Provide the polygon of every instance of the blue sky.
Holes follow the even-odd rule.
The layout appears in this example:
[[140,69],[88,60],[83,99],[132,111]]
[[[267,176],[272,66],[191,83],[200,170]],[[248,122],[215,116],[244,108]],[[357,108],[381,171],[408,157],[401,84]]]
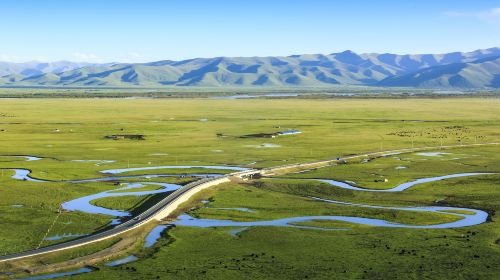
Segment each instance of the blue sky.
[[135,0],[2,0],[0,7],[0,61],[25,61],[32,60],[51,61],[62,60],[104,62],[116,61],[137,62],[167,59],[177,60],[198,57],[231,56],[259,56],[338,52],[348,49],[359,52],[426,53],[439,53],[453,51],[464,51],[500,46],[500,0],[275,0]]

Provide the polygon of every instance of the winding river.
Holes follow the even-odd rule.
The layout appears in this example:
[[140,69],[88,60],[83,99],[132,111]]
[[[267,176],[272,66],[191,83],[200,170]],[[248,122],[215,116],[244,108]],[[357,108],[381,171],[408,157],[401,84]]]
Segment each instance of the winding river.
[[[457,221],[445,223],[428,225],[414,225],[391,222],[386,220],[345,216],[314,216],[292,217],[281,219],[264,221],[242,222],[227,220],[203,219],[194,218],[186,214],[181,215],[171,225],[201,227],[241,227],[264,226],[276,226],[310,228],[326,230],[324,228],[296,225],[300,223],[318,220],[340,221],[369,226],[407,228],[453,228],[471,226],[483,223],[487,220],[488,214],[481,210],[465,208],[432,206],[426,207],[394,207],[358,204],[311,197],[311,199],[326,203],[332,203],[349,207],[359,207],[407,211],[440,213],[457,216]],[[68,211],[79,211],[92,214],[101,214],[120,218],[131,216],[130,211],[109,209],[91,204],[97,199],[128,196],[145,196],[172,192],[178,189],[180,185],[157,182],[123,182],[123,187],[98,193],[68,201],[62,204],[62,208]],[[120,181],[129,179],[191,176],[196,177],[212,177],[221,176],[222,174],[211,173],[161,174],[122,176],[116,176],[128,172],[167,169],[198,169],[244,171],[250,169],[236,166],[155,166],[149,167],[114,169],[103,170],[99,173],[113,175],[113,176],[89,179],[56,181],[70,183],[84,183],[110,181]],[[495,174],[496,173],[461,173],[427,178],[423,178],[401,184],[393,188],[387,189],[370,189],[358,187],[346,182],[326,179],[304,179],[324,182],[333,186],[356,191],[379,192],[400,192],[420,184],[456,178]],[[9,169],[14,171],[13,179],[42,183],[55,181],[37,179],[30,176],[31,171],[27,169]],[[221,211],[230,210],[254,212],[254,210],[246,208],[213,208]],[[31,156],[14,156],[24,158],[28,161],[41,160],[42,158]],[[139,190],[146,186],[156,186],[154,190]],[[158,227],[155,235],[157,240],[161,232]],[[119,224],[119,221],[115,219],[113,224]]]
[[426,183],[439,181],[447,179],[475,176],[481,175],[485,175],[496,174],[494,173],[461,173],[457,174],[453,174],[435,177],[423,178],[401,184],[393,188],[389,189],[370,189],[357,187],[345,182],[326,179],[311,179],[315,180],[330,184],[334,186],[346,189],[354,190],[358,191],[377,192],[400,192],[410,188],[416,185]]
[[[117,217],[125,217],[130,216],[129,212],[122,210],[113,210],[93,205],[91,202],[98,199],[115,197],[132,196],[144,196],[172,192],[181,187],[180,185],[157,182],[138,182],[134,183],[126,182],[122,182],[125,186],[116,189],[105,191],[68,201],[61,204],[62,209],[69,211],[79,211],[92,214],[99,214]],[[12,179],[41,183],[59,182],[68,183],[88,183],[95,182],[118,181],[141,178],[148,179],[166,177],[218,177],[223,175],[221,174],[208,173],[204,174],[197,173],[179,174],[156,174],[125,176],[116,176],[77,180],[67,180],[55,181],[38,179],[30,176],[31,171],[27,169],[7,169],[15,172]],[[143,191],[135,191],[149,185],[158,186],[158,189]],[[128,172],[133,170],[116,172],[101,172],[108,174],[114,174]],[[209,168],[205,167],[192,166],[191,168]]]
[[[87,196],[69,201],[62,204],[62,208],[69,211],[79,211],[92,214],[99,214],[120,217],[126,217],[132,215],[126,211],[109,209],[93,205],[91,202],[98,199],[114,197],[133,196],[144,196],[176,191],[181,186],[179,185],[163,183],[145,182],[140,183],[129,183],[124,187]],[[161,188],[155,190],[141,191],[134,192],[133,190],[149,185],[158,186]]]
[[[230,220],[205,219],[195,218],[186,214],[180,215],[177,220],[167,225],[160,225],[154,228],[146,238],[145,248],[152,247],[161,236],[162,232],[173,226],[185,226],[206,228],[215,227],[232,227],[229,234],[236,236],[249,227],[266,226],[292,227],[297,228],[320,230],[345,230],[345,228],[328,228],[300,225],[300,223],[315,221],[338,221],[377,227],[428,229],[445,228],[455,228],[473,226],[486,222],[489,214],[481,210],[467,208],[434,206],[422,207],[395,207],[360,204],[339,201],[315,197],[308,198],[320,202],[355,207],[433,213],[437,213],[457,216],[457,220],[445,223],[426,225],[413,225],[393,222],[381,219],[345,216],[313,216],[291,217],[273,220],[242,222]],[[5,168],[15,172],[11,179],[42,183],[56,182],[75,183],[84,183],[114,181],[120,181],[122,186],[113,190],[109,190],[68,201],[62,204],[62,208],[68,211],[79,211],[92,214],[101,214],[119,218],[132,216],[130,212],[123,210],[108,209],[91,204],[97,199],[130,196],[145,196],[172,192],[181,187],[180,185],[157,182],[127,182],[123,180],[142,178],[150,179],[164,177],[215,177],[223,175],[216,173],[190,173],[189,169],[199,169],[242,171],[250,169],[244,167],[232,166],[152,166],[136,168],[112,169],[99,171],[104,175],[108,174],[112,176],[89,179],[53,181],[34,178],[30,176],[31,171],[27,169]],[[326,179],[303,179],[320,181],[336,187],[357,191],[376,192],[400,192],[421,184],[455,178],[488,175],[498,173],[461,173],[427,178],[423,178],[401,184],[390,189],[370,189],[358,187],[351,183]],[[157,174],[120,176],[116,174],[138,171],[157,170],[163,169],[184,169],[188,170],[185,174]],[[48,279],[91,272],[92,268],[83,268],[77,271],[32,277],[26,279]],[[105,264],[109,266],[117,266],[137,260],[134,255]],[[211,208],[222,211],[242,211],[251,213],[255,210],[239,207],[241,208]],[[47,240],[54,240],[79,237],[75,234],[63,234],[63,235],[47,238]],[[28,161],[42,160],[43,158],[32,156],[10,156],[14,158],[22,158]],[[147,186],[153,186],[153,190],[140,190]],[[112,224],[116,225],[120,223],[119,219],[115,219]],[[76,162],[89,162],[81,160]],[[208,207],[207,202],[203,207]]]

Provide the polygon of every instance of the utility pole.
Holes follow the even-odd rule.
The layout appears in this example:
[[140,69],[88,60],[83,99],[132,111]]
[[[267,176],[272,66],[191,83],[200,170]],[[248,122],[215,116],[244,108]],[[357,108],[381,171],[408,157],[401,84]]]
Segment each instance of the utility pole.
[[381,140],[380,145],[380,150],[382,153],[383,149],[383,143],[384,139],[382,135],[378,134],[377,133],[378,138],[379,136]]
[[57,221],[62,213],[62,205],[59,205],[57,214],[55,218],[52,223],[48,229],[40,242],[36,248],[37,249],[39,249],[42,245],[43,243],[46,239],[48,235],[51,231],[55,225]]

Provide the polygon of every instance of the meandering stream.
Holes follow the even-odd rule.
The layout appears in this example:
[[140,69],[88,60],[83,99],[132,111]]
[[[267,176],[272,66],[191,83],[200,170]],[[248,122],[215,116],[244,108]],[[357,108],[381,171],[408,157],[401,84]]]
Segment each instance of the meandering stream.
[[345,182],[327,179],[311,179],[315,180],[330,184],[334,186],[346,189],[354,190],[358,191],[377,192],[400,192],[420,184],[439,181],[447,179],[475,176],[481,175],[485,175],[496,174],[494,173],[461,173],[457,174],[453,174],[435,177],[423,178],[401,184],[393,188],[387,189],[370,189],[357,187]]
[[[481,210],[464,208],[431,206],[427,207],[393,207],[357,204],[324,199],[315,197],[311,199],[328,203],[333,203],[353,207],[361,207],[407,211],[442,213],[459,217],[458,221],[429,225],[413,225],[397,223],[379,219],[343,216],[314,216],[294,217],[265,221],[241,222],[226,220],[202,219],[194,218],[186,214],[179,216],[178,220],[174,221],[172,225],[202,227],[237,227],[270,226],[303,227],[296,224],[316,220],[325,220],[340,221],[370,226],[412,228],[452,228],[470,226],[480,224],[486,221],[488,214]],[[140,182],[136,183],[122,182],[125,186],[75,199],[62,203],[62,208],[69,211],[79,211],[92,214],[99,214],[117,217],[126,217],[131,215],[129,211],[112,209],[97,206],[91,203],[97,199],[128,196],[145,196],[171,192],[177,190],[180,185],[157,182]],[[233,166],[151,166],[145,167],[101,170],[101,174],[113,174],[114,176],[89,179],[56,181],[70,183],[84,183],[110,181],[121,181],[129,179],[171,177],[178,176],[206,177],[222,176],[222,174],[207,173],[183,174],[158,174],[123,176],[115,176],[126,172],[168,169],[200,169],[241,171],[248,170],[248,168]],[[393,188],[387,189],[370,189],[358,187],[348,183],[329,179],[303,179],[306,180],[315,180],[327,183],[333,186],[358,191],[381,192],[400,192],[420,184],[456,178],[494,174],[495,173],[461,173],[427,178],[423,178],[401,184]],[[30,176],[31,171],[27,169],[10,169],[14,171],[13,179],[42,183],[53,182],[53,181],[37,179]],[[235,210],[253,212],[251,208],[236,208],[232,209],[224,208],[215,209],[223,211],[228,210]],[[39,160],[43,158],[31,156],[14,156],[24,158],[28,161]],[[157,186],[157,189],[143,191],[139,189],[149,185]],[[325,229],[307,226],[307,228]],[[120,223],[115,220],[114,224]]]
[[[229,231],[230,234],[236,236],[249,227],[264,226],[270,226],[289,227],[318,230],[342,230],[346,228],[330,228],[300,225],[302,223],[314,221],[339,221],[362,225],[381,227],[426,229],[441,228],[457,228],[477,225],[486,222],[489,214],[481,210],[467,208],[434,206],[420,207],[394,207],[351,203],[315,197],[309,198],[320,202],[355,207],[434,213],[453,215],[460,219],[454,221],[428,225],[417,225],[398,223],[380,219],[345,216],[311,216],[291,217],[273,220],[243,222],[228,220],[206,219],[195,218],[186,214],[182,214],[172,223],[155,227],[146,238],[145,248],[152,247],[161,236],[162,232],[173,226],[186,226],[206,228],[215,227],[229,227],[236,228]],[[130,212],[123,210],[109,209],[91,204],[97,199],[130,196],[145,196],[171,192],[181,187],[180,185],[157,182],[126,182],[127,179],[173,177],[211,177],[222,176],[222,174],[212,173],[189,173],[189,169],[228,170],[237,171],[249,170],[248,168],[232,166],[150,166],[137,168],[111,169],[99,171],[103,174],[112,174],[113,176],[88,179],[53,181],[34,178],[30,176],[31,171],[27,169],[11,168],[15,172],[11,179],[41,183],[60,182],[80,184],[93,182],[120,181],[122,186],[113,190],[109,190],[68,201],[61,204],[62,208],[68,211],[79,211],[92,214],[101,214],[120,218],[131,216]],[[306,180],[317,180],[333,186],[356,191],[381,192],[401,192],[420,184],[456,178],[486,175],[497,173],[461,173],[427,178],[423,178],[404,183],[389,189],[368,189],[355,186],[351,183],[327,179],[303,179]],[[122,176],[115,175],[135,171],[158,170],[161,169],[187,169],[186,174],[157,174]],[[26,279],[47,279],[92,272],[88,267],[76,271],[34,277]],[[129,256],[107,264],[109,266],[118,266],[138,259],[134,256]],[[248,208],[238,207],[236,208],[211,208],[220,211],[242,211],[251,213],[256,211]],[[78,234],[64,234],[47,238],[47,240],[54,240],[78,237]],[[42,160],[43,158],[32,156],[11,156],[17,158],[23,158],[27,161],[33,161]],[[155,186],[153,190],[140,190],[146,186]],[[120,224],[119,219],[114,219],[113,225]],[[206,203],[203,207],[209,207]]]

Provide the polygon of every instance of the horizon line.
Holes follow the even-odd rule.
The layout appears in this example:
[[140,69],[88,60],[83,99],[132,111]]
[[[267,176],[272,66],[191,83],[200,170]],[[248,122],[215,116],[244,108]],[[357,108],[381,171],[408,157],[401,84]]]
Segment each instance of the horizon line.
[[25,64],[23,63],[58,63],[62,62],[79,63],[96,64],[100,65],[107,64],[144,64],[165,61],[180,62],[189,60],[200,59],[230,58],[258,58],[281,57],[306,56],[309,55],[323,55],[325,56],[339,54],[349,52],[354,53],[358,55],[372,55],[376,54],[380,55],[385,54],[390,54],[403,56],[407,56],[430,55],[428,54],[437,55],[441,55],[453,53],[470,53],[478,51],[485,51],[497,49],[500,49],[499,45],[494,47],[484,48],[480,48],[472,50],[466,51],[455,51],[435,53],[404,53],[378,52],[363,52],[359,53],[349,49],[339,52],[334,52],[326,54],[324,53],[307,53],[284,55],[273,55],[261,56],[257,55],[251,56],[226,56],[198,57],[194,57],[183,59],[176,60],[172,59],[167,59],[151,60],[139,62],[122,62],[118,61],[100,62],[81,61],[64,59],[58,60],[46,61],[34,59],[20,62],[5,60],[0,60],[0,63]]

